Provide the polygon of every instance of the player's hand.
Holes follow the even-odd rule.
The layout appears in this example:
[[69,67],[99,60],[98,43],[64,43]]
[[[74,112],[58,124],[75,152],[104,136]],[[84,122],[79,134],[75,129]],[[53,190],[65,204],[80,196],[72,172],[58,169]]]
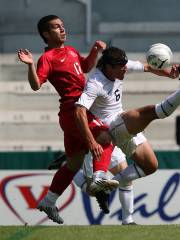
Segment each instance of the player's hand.
[[89,149],[93,156],[93,158],[98,159],[96,160],[100,160],[101,156],[103,152],[103,150],[102,146],[95,141],[89,145]]
[[97,40],[94,45],[94,47],[97,51],[101,52],[99,51],[102,51],[106,49],[106,43],[100,40]]
[[21,61],[25,63],[26,64],[32,64],[33,62],[33,58],[31,53],[26,49],[20,49],[18,52],[18,57],[20,60]]
[[174,64],[171,68],[170,73],[170,78],[173,78],[174,79],[179,77],[179,65],[175,64],[177,65]]

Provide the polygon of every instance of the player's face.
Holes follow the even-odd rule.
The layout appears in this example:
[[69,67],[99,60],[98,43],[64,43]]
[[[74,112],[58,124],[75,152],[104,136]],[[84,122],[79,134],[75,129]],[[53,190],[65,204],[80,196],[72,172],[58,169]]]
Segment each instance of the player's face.
[[65,42],[66,40],[66,33],[63,22],[59,19],[54,19],[49,22],[49,29],[47,33],[46,37],[48,40],[48,42],[53,43],[59,45],[57,44],[61,44]]
[[126,72],[127,72],[127,66],[125,65],[126,66],[119,65],[115,65],[114,67],[113,65],[113,69],[112,72],[115,80],[116,79],[123,80]]

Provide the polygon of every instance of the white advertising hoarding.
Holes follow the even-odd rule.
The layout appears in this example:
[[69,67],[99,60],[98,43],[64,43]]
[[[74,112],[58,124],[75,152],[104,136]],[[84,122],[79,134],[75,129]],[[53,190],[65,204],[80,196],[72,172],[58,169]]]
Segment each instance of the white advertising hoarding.
[[[40,212],[36,209],[37,203],[46,193],[51,182],[54,172],[41,170],[35,171],[17,171],[5,171],[0,171],[0,225],[22,225],[26,224],[33,225],[57,225],[46,217],[45,213]],[[180,169],[174,170],[160,170],[151,176],[133,181],[134,191],[134,220],[139,224],[149,225],[154,224],[180,224]],[[96,201],[95,198],[90,198],[72,183],[59,199],[57,205],[60,211],[60,215],[64,220],[66,225],[78,225],[101,224],[121,224],[121,206],[119,201],[118,190],[114,191],[111,195],[110,204],[110,214],[103,214],[100,210]]]

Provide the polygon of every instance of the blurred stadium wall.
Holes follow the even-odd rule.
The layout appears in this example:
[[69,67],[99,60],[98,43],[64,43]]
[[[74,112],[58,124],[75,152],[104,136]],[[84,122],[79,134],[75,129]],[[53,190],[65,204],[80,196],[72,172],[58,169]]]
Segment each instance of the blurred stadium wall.
[[17,49],[27,47],[33,51],[38,53],[42,51],[43,43],[37,34],[36,23],[42,16],[50,14],[55,14],[64,20],[68,35],[68,43],[76,47],[81,51],[86,52],[95,39],[101,39],[111,44],[119,46],[127,51],[134,52],[145,52],[148,46],[154,42],[165,42],[171,47],[173,51],[180,51],[180,44],[179,40],[180,32],[180,18],[179,14],[180,2],[177,0],[153,0],[149,1],[139,0],[128,0],[124,1],[114,0],[110,1],[106,0],[53,0],[50,2],[47,0],[14,0],[12,1],[0,0],[1,7],[0,10],[0,52],[5,53],[14,53]]
[[[114,0],[110,1],[106,0],[52,0],[50,4],[48,0],[16,0],[10,1],[0,0],[0,84],[0,150],[45,150],[49,149],[56,150],[64,150],[63,145],[63,137],[58,125],[58,97],[53,88],[48,84],[44,85],[43,89],[35,93],[29,87],[27,81],[27,70],[25,66],[18,61],[16,53],[19,48],[27,48],[32,51],[37,60],[44,47],[43,42],[38,35],[36,27],[37,21],[43,16],[49,14],[55,14],[64,20],[65,26],[67,29],[67,44],[72,45],[85,54],[96,39],[100,39],[126,50],[130,59],[145,61],[145,53],[149,45],[156,42],[163,42],[170,46],[174,53],[174,62],[179,62],[180,56],[179,52],[180,50],[180,17],[179,13],[180,1],[176,0],[169,1],[165,0],[154,0],[150,1],[138,0],[130,0],[124,1]],[[133,74],[127,76],[124,86],[124,108],[128,109],[141,106],[143,104],[152,104],[160,101],[167,95],[179,87],[179,81],[154,76],[150,74]],[[176,143],[176,117],[180,114],[178,109],[171,117],[160,122],[156,121],[149,126],[145,133],[155,150],[179,150],[179,146]]]

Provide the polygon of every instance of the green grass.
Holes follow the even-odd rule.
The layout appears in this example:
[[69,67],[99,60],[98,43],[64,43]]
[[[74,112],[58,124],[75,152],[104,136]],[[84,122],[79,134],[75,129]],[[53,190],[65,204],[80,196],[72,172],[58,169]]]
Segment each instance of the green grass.
[[52,226],[45,227],[47,226],[39,226],[35,227],[25,226],[0,226],[0,240],[21,240],[19,239],[28,240],[88,240],[137,240],[176,240],[180,239],[180,225],[161,225],[147,226],[143,225],[135,226],[108,225],[98,226],[92,225],[94,226],[58,226],[56,227]]

